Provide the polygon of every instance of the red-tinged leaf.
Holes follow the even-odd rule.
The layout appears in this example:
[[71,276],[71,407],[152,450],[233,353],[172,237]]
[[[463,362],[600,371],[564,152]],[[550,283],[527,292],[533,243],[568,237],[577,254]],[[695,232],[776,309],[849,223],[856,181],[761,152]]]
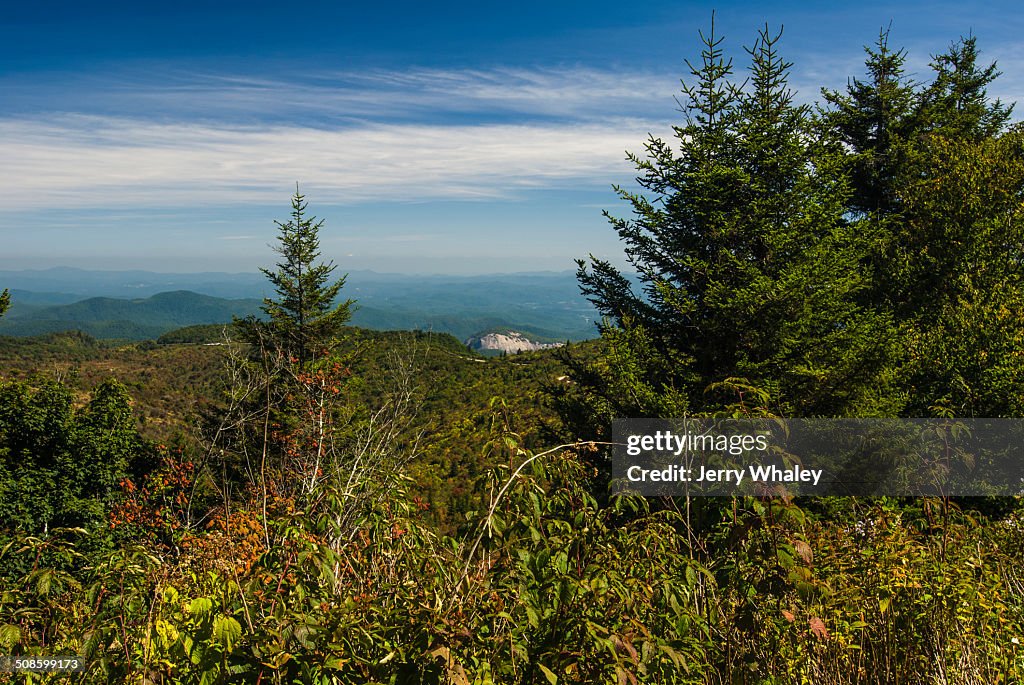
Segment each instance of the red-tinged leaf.
[[812,633],[813,634],[820,639],[827,640],[829,637],[829,633],[822,619],[818,617],[813,617],[809,619],[809,626]]

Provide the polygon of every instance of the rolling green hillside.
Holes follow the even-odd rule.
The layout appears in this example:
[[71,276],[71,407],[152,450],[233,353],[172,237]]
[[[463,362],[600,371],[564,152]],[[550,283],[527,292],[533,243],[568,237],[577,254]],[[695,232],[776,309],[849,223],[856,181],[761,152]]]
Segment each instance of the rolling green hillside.
[[[567,372],[559,350],[528,351],[513,357],[487,359],[466,349],[461,340],[447,334],[401,331],[375,331],[348,326],[342,346],[352,375],[343,392],[353,406],[379,406],[392,391],[399,367],[410,372],[413,411],[408,416],[409,423],[400,438],[403,447],[416,455],[412,469],[418,484],[415,492],[429,502],[438,524],[453,525],[452,511],[474,506],[477,493],[466,487],[495,465],[497,456],[483,446],[504,430],[515,431],[526,446],[539,446],[556,419],[544,391],[559,385]],[[194,446],[201,414],[223,400],[227,381],[228,347],[201,344],[221,340],[221,325],[180,328],[161,337],[160,344],[103,342],[81,333],[60,333],[34,337],[0,337],[0,382],[21,381],[37,382],[53,377],[64,379],[83,398],[111,377],[124,384],[131,396],[140,431],[149,439],[169,443],[180,439]],[[592,355],[600,342],[588,341],[572,346],[573,354]],[[496,410],[504,416],[507,425],[495,424]]]
[[151,339],[171,330],[190,325],[228,322],[235,316],[246,316],[258,312],[261,301],[253,299],[231,300],[203,295],[188,291],[177,291],[157,294],[145,299],[123,299],[103,297],[88,298],[74,303],[44,307],[34,307],[24,310],[12,309],[11,317],[0,320],[0,334],[19,336],[43,334],[68,330],[79,330],[98,338],[115,338],[135,340]]

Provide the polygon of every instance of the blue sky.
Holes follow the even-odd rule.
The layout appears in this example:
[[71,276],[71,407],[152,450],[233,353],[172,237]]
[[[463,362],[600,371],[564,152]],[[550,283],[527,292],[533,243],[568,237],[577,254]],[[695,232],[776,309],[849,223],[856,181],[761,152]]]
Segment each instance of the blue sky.
[[[684,59],[699,56],[698,29],[707,29],[714,5],[694,2],[332,2],[16,3],[4,0],[0,41],[0,268],[139,268],[166,271],[249,271],[273,261],[274,218],[285,219],[295,182],[300,182],[314,213],[325,220],[322,251],[344,269],[414,273],[473,273],[568,269],[588,252],[617,260],[620,246],[600,211],[626,212],[610,188],[614,182],[629,186],[633,175],[624,151],[641,151],[648,132],[665,137],[681,118],[673,98],[685,73]],[[908,48],[910,72],[928,79],[928,58],[972,31],[986,60],[997,60],[1004,74],[990,92],[1009,101],[1024,100],[1024,27],[1016,3],[992,2],[977,10],[962,2],[860,3],[839,9],[825,3],[751,2],[717,6],[717,26],[742,70],[742,49],[765,23],[786,27],[781,50],[795,64],[791,81],[801,100],[815,101],[820,85],[839,88],[861,71],[864,46],[892,21],[892,43]]]

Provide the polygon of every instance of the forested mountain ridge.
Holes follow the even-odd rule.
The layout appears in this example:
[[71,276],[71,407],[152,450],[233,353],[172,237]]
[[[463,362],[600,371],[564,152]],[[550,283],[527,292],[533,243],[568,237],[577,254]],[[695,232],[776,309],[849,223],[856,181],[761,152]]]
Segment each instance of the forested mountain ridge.
[[227,300],[188,291],[157,293],[150,297],[130,300],[104,297],[91,298],[68,304],[38,307],[21,314],[15,301],[9,316],[0,321],[0,335],[31,335],[77,329],[96,337],[141,340],[156,337],[171,330],[188,325],[201,324],[229,323],[233,317],[241,317],[257,313],[262,301],[253,299]]
[[[12,290],[12,309],[0,323],[0,335],[32,335],[78,329],[96,337],[141,340],[155,338],[181,326],[230,322],[232,318],[257,313],[266,287],[247,274],[151,274],[147,272],[71,272],[58,279],[49,272],[9,272],[9,281],[23,286]],[[463,340],[499,328],[516,328],[536,337],[565,341],[588,339],[595,335],[593,307],[578,297],[572,274],[517,274],[465,277],[422,276],[416,277],[356,272],[350,291],[360,301],[353,313],[354,324],[379,330],[430,330],[452,334]],[[191,289],[152,290],[177,284],[188,285]],[[82,298],[75,293],[102,292],[102,296]],[[77,284],[72,277],[81,275],[83,280]]]
[[[258,312],[262,300],[248,298],[227,299],[186,291],[159,293],[150,297],[130,299],[98,297],[67,303],[68,295],[13,291],[11,312],[0,321],[0,335],[29,336],[78,330],[98,338],[137,340],[153,339],[181,327],[208,324],[228,324],[233,316],[244,317]],[[356,325],[381,331],[402,330],[438,331],[464,339],[495,329],[518,328],[535,337],[559,340],[583,340],[595,336],[590,308],[582,305],[567,306],[559,302],[534,302],[518,299],[515,288],[498,296],[491,294],[474,296],[468,291],[445,290],[432,299],[411,294],[379,301],[377,306],[359,305],[351,314]]]

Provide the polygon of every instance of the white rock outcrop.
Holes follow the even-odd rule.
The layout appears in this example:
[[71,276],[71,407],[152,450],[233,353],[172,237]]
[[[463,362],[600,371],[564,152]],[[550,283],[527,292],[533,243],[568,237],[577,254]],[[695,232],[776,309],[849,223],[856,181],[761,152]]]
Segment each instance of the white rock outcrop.
[[508,331],[503,333],[488,333],[481,336],[475,336],[466,341],[467,345],[475,350],[482,350],[499,351],[511,354],[522,352],[560,347],[564,343],[542,343],[530,340],[522,333],[515,331]]

